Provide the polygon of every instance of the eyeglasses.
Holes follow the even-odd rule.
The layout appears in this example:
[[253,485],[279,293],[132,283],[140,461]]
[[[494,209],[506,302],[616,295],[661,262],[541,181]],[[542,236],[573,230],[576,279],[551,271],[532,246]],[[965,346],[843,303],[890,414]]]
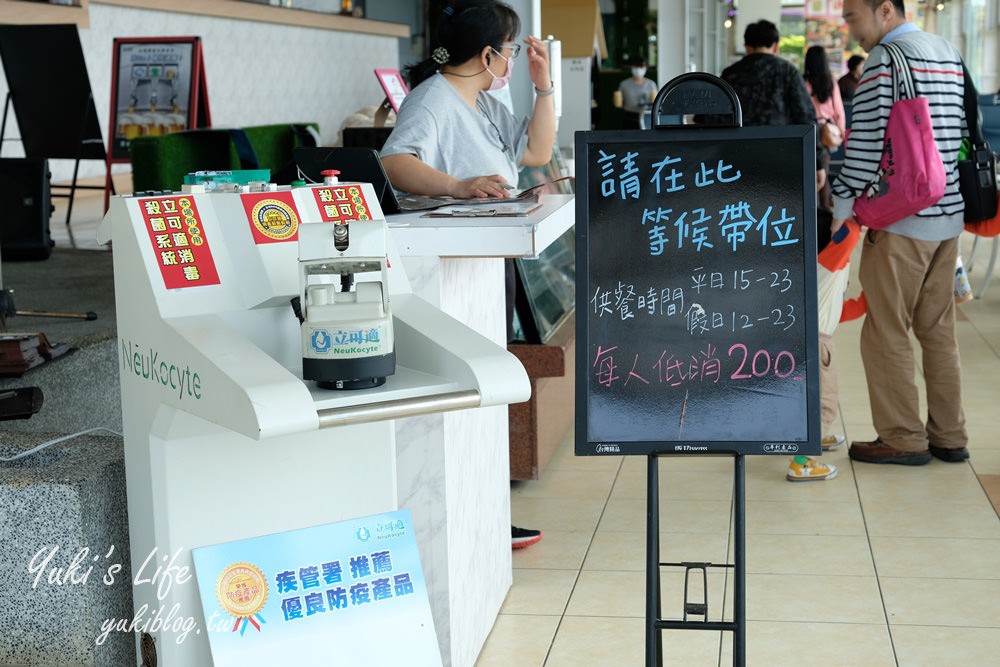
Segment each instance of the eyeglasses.
[[501,45],[501,49],[511,49],[513,53],[512,52],[511,58],[516,59],[520,53],[522,45],[517,43],[506,43]]

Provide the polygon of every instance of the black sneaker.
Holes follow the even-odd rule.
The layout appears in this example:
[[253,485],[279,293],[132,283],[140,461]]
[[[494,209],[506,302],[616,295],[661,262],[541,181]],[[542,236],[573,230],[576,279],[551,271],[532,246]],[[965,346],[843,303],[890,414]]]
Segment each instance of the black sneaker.
[[542,534],[539,530],[525,529],[511,526],[512,542],[512,549],[518,549],[527,547],[536,543],[542,539]]

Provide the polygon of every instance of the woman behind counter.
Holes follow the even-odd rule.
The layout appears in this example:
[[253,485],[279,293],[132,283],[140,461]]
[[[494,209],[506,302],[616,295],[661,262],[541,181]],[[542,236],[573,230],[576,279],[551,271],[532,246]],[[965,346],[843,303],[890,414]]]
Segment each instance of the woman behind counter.
[[533,36],[525,38],[528,72],[537,93],[531,118],[519,120],[502,103],[486,91],[502,89],[508,82],[523,46],[515,42],[521,23],[513,9],[504,3],[490,0],[467,0],[446,7],[438,23],[438,43],[430,58],[405,70],[412,90],[402,102],[395,127],[381,152],[386,173],[395,188],[416,195],[448,195],[459,198],[507,196],[507,189],[517,185],[519,167],[546,165],[551,158],[556,128],[548,55],[544,42]]
[[[522,46],[515,42],[521,23],[515,11],[506,4],[492,0],[460,0],[445,8],[438,22],[438,43],[430,58],[405,70],[411,89],[401,105],[394,129],[380,153],[382,162],[393,188],[417,195],[448,195],[458,198],[508,197],[508,189],[517,185],[520,166],[542,166],[550,162],[556,129],[548,55],[544,42],[530,35],[525,40],[529,75],[535,87],[536,98],[531,118],[518,120],[502,103],[486,91],[502,89],[509,81]],[[505,259],[507,339],[511,341],[515,282],[513,260]],[[541,531],[511,526],[513,549],[527,547],[542,539]]]

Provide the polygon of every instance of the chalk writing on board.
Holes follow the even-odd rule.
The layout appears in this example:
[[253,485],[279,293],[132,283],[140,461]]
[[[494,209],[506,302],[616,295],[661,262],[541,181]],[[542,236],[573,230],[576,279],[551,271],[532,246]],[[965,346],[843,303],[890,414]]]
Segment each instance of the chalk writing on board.
[[[749,203],[744,200],[727,204],[717,212],[719,217],[717,222],[703,207],[675,214],[672,208],[644,208],[641,221],[648,234],[650,255],[657,256],[663,255],[668,246],[673,245],[682,250],[686,241],[694,246],[697,252],[715,247],[710,234],[713,227],[717,229],[717,240],[722,241],[736,253],[743,243],[759,241],[761,247],[777,247],[799,243],[800,239],[794,235],[793,226],[796,218],[787,214],[785,208],[776,211],[774,206],[770,206],[758,217],[751,213]],[[692,218],[686,219],[690,212]]]
[[[626,152],[620,159],[616,153],[608,153],[601,149],[598,153],[597,163],[601,174],[601,193],[604,198],[613,197],[638,199],[641,195],[640,167],[635,162],[640,153],[633,151]],[[686,188],[685,172],[671,165],[678,164],[683,166],[682,158],[668,155],[651,164],[652,177],[647,182],[654,185],[656,194],[677,192]],[[696,188],[703,188],[717,183],[730,183],[740,179],[743,173],[721,159],[713,166],[707,165],[704,161],[700,162],[694,174],[693,183]],[[669,173],[664,173],[667,166],[671,167]]]
[[[609,388],[619,384],[625,388],[630,382],[648,385],[667,385],[674,387],[690,384],[717,384],[722,378],[734,381],[750,380],[772,376],[783,379],[793,375],[798,367],[795,357],[789,350],[779,350],[775,353],[765,349],[753,350],[743,343],[731,344],[723,359],[719,356],[717,347],[709,342],[704,348],[693,353],[675,353],[665,348],[656,356],[637,352],[633,354],[616,345],[605,347],[598,345],[591,371],[598,385]],[[797,376],[795,380],[804,379]]]
[[810,443],[817,429],[818,379],[815,375],[815,267],[810,128],[747,128],[737,131],[672,129],[646,133],[585,133],[578,135],[578,165],[586,190],[578,195],[579,266],[578,322],[581,345],[578,351],[578,414],[583,414],[577,453],[611,453],[600,446],[613,445],[623,453],[646,453],[673,441],[670,451],[739,450],[762,452],[764,443]]

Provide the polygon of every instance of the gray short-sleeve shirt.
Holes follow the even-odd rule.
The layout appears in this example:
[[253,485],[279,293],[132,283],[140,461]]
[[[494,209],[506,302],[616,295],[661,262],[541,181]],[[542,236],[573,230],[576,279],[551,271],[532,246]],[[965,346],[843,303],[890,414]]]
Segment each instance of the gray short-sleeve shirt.
[[401,106],[394,128],[380,155],[411,154],[435,169],[460,179],[496,174],[500,174],[513,186],[517,186],[518,172],[527,144],[527,120],[515,117],[499,100],[486,93],[480,93],[477,100],[478,113],[468,105],[439,72],[423,82],[407,95]]
[[623,101],[623,107],[625,111],[636,113],[642,112],[645,106],[651,102],[651,95],[657,93],[657,88],[655,83],[648,79],[643,79],[641,83],[636,83],[633,78],[629,78],[622,81],[619,86],[619,91],[622,91]]

